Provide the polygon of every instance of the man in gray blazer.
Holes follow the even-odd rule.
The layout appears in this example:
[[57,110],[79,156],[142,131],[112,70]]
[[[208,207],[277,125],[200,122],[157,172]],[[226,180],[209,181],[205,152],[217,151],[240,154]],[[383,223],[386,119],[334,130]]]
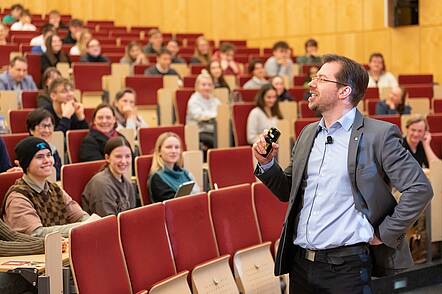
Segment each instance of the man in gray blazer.
[[10,62],[8,70],[1,74],[0,75],[0,90],[8,90],[27,91],[38,90],[33,80],[32,76],[28,75],[28,66],[27,62],[25,58],[21,56],[15,56]]
[[[278,151],[278,145],[273,143],[273,151],[265,158],[266,143],[263,134],[253,146],[255,156],[259,163],[255,171],[258,178],[267,185],[278,198],[289,203],[275,264],[275,275],[290,273],[290,293],[371,293],[371,276],[390,274],[410,266],[412,261],[405,233],[426,207],[433,195],[431,186],[418,164],[401,145],[401,135],[398,128],[392,124],[363,117],[356,106],[363,97],[368,83],[368,75],[361,65],[343,56],[327,55],[322,58],[324,63],[310,84],[309,108],[322,114],[322,119],[305,127],[296,142],[292,152],[292,163],[283,171],[274,159]],[[398,203],[391,193],[392,186],[402,193]]]

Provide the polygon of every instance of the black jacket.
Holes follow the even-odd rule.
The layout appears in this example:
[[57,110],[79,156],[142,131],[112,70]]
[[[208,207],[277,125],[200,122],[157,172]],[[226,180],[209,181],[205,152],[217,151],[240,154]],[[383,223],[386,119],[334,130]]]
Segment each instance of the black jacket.
[[80,146],[79,154],[79,158],[80,162],[100,160],[104,159],[104,149],[105,145],[109,138],[102,133],[94,129],[90,129],[88,134],[84,138]]
[[110,62],[108,58],[102,55],[95,56],[89,55],[91,54],[86,54],[81,56],[79,61],[82,62],[91,62],[104,63],[108,63]]
[[64,133],[69,130],[83,129],[87,129],[89,128],[88,124],[85,119],[80,121],[77,117],[75,113],[74,113],[70,119],[65,117],[59,118],[55,112],[54,108],[53,108],[52,104],[47,104],[42,108],[44,108],[50,112],[54,118],[55,123],[55,127],[54,130],[57,131],[61,131]]

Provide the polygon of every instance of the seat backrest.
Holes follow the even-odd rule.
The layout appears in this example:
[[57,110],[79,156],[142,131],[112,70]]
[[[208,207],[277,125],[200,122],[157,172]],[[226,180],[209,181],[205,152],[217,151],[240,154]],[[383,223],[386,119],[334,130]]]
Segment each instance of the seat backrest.
[[398,126],[399,130],[401,130],[401,119],[400,115],[372,115],[371,118],[375,119],[380,120],[394,124]]
[[317,113],[309,108],[308,103],[308,101],[300,101],[299,100],[298,105],[300,112],[300,116],[303,118],[310,118],[317,117]]
[[435,154],[439,159],[442,159],[442,133],[431,133],[432,138],[430,143],[431,147]]
[[144,289],[148,290],[157,282],[175,274],[176,271],[165,224],[165,209],[162,202],[119,213],[118,218],[120,237],[133,291],[135,293]]
[[37,99],[39,92],[37,91],[22,91],[21,94],[22,104],[23,108],[37,108]]
[[368,110],[368,115],[373,116],[371,115],[376,115],[376,105],[381,101],[374,99],[368,99],[364,101],[366,105],[365,109]]
[[31,53],[27,53],[26,56],[27,61],[28,65],[28,74],[32,76],[35,83],[37,87],[41,84],[41,55],[39,54]]
[[85,107],[84,110],[85,118],[86,122],[90,125],[92,124],[93,114],[95,112],[95,108],[91,107]]
[[132,88],[136,93],[136,105],[157,105],[158,101],[157,100],[157,91],[163,87],[163,79],[162,75],[154,76],[134,75],[136,76],[129,76],[125,78],[125,83],[126,87]]
[[18,52],[19,50],[19,45],[17,44],[8,44],[4,45],[0,45],[0,67],[7,65],[9,65],[9,61],[11,51],[12,52]]
[[145,70],[151,66],[150,64],[137,64],[139,65],[134,65],[134,74],[137,75],[144,75]]
[[293,85],[296,86],[303,86],[307,79],[307,76],[305,75],[297,75],[293,76]]
[[232,119],[233,131],[235,142],[235,146],[244,146],[249,145],[247,141],[247,119],[251,110],[255,107],[255,103],[233,103],[232,106]]
[[280,201],[263,183],[254,183],[252,186],[252,191],[254,206],[263,242],[270,241],[273,243],[280,237],[281,228],[282,228],[288,204]]
[[210,218],[208,199],[208,195],[204,192],[199,194],[169,200],[164,202],[166,214],[166,222],[176,266],[178,272],[185,270],[191,271],[197,265],[208,260],[218,257],[218,250],[213,229]]
[[442,114],[433,114],[427,116],[427,120],[429,125],[430,132],[435,133],[442,133]]
[[33,111],[35,109],[21,109],[19,110],[10,110],[9,113],[9,117],[11,133],[23,133],[27,132],[26,120],[29,113]]
[[144,155],[149,154],[153,154],[155,145],[157,139],[162,133],[169,132],[173,132],[177,134],[181,139],[184,145],[182,146],[183,152],[185,149],[185,142],[184,125],[174,125],[172,126],[151,127],[143,128],[139,129],[138,137],[140,150],[140,153]]
[[230,254],[232,257],[237,250],[261,243],[261,239],[253,207],[251,188],[250,184],[246,184],[209,191],[209,197],[210,209],[215,233],[220,255]]
[[72,67],[73,71],[75,86],[78,89],[83,92],[86,91],[102,91],[102,76],[111,74],[111,65],[107,63],[73,63]]
[[70,261],[74,277],[79,293],[93,293],[98,294],[103,293],[132,293],[129,279],[119,239],[117,218],[113,215],[73,228],[70,233]]
[[3,200],[6,193],[9,189],[14,184],[16,180],[22,177],[23,173],[21,172],[9,172],[5,173],[0,173],[0,208],[3,204]]
[[407,75],[402,74],[398,75],[398,81],[400,85],[415,84],[433,84],[433,75],[431,74],[411,74]]
[[141,203],[143,205],[147,205],[151,203],[148,184],[148,180],[152,162],[153,155],[142,155],[135,158],[135,168],[137,184],[140,195]]
[[189,76],[184,76],[183,79],[183,86],[186,88],[194,88],[195,86],[195,84],[197,76],[196,75],[193,75]]
[[303,87],[292,87],[294,88],[289,88],[288,91],[295,101],[299,102],[300,101],[304,101],[304,96],[305,94],[308,90]]
[[256,181],[253,171],[253,161],[252,148],[247,146],[240,147],[215,149],[209,149],[208,154],[209,180],[213,188],[216,186],[220,188],[230,186],[247,183],[252,183]]
[[86,136],[89,130],[85,129],[83,130],[70,130],[66,132],[66,136],[67,150],[70,164],[71,163],[75,163],[79,162],[79,153],[80,147],[84,137]]
[[434,113],[438,113],[441,114],[442,112],[442,99],[434,99],[433,102],[433,109]]
[[198,75],[200,74],[202,70],[206,68],[206,66],[201,64],[191,64],[190,67],[190,74],[194,75]]
[[418,98],[423,97],[428,98],[431,100],[433,97],[433,85],[414,85],[410,86],[405,86],[406,89],[408,93],[408,97],[411,98]]
[[184,88],[186,89],[182,89],[176,90],[175,94],[174,105],[177,122],[177,123],[184,124],[186,123],[187,108],[188,102],[191,96],[194,92],[194,89],[188,88]]
[[239,94],[243,102],[255,102],[255,98],[259,90],[257,89],[245,89],[241,88],[236,90]]
[[363,99],[375,99],[379,100],[380,98],[379,88],[375,87],[371,87],[366,89]]
[[15,146],[23,139],[29,136],[29,134],[27,133],[17,133],[15,134],[6,134],[0,135],[0,136],[3,140],[5,144],[11,163],[13,163],[16,158],[15,153]]
[[305,127],[310,124],[316,122],[320,120],[320,118],[318,117],[312,117],[310,118],[298,118],[294,123],[294,130],[295,134],[294,138],[296,139],[300,134],[304,128]]
[[61,171],[61,183],[63,188],[66,192],[69,195],[81,206],[82,200],[81,196],[85,187],[89,181],[101,168],[105,163],[104,159],[98,161],[94,161],[78,163],[68,164],[63,165]]

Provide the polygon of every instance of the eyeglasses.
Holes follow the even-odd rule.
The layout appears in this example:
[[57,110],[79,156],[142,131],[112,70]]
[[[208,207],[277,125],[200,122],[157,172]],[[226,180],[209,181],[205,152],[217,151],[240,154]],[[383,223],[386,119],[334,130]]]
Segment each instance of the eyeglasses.
[[325,82],[329,82],[342,85],[346,86],[350,86],[349,84],[340,82],[339,81],[335,81],[327,79],[323,77],[320,77],[316,76],[312,78],[312,81],[315,81],[319,83]]
[[45,128],[49,129],[53,129],[54,127],[55,126],[51,123],[49,124],[41,124],[37,125],[39,129],[47,129]]

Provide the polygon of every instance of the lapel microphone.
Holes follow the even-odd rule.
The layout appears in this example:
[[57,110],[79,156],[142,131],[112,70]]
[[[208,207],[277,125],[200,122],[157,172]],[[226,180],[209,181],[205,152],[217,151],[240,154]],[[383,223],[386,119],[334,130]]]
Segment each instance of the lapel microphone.
[[333,140],[332,136],[327,136],[326,141],[325,145],[326,144],[333,144]]

